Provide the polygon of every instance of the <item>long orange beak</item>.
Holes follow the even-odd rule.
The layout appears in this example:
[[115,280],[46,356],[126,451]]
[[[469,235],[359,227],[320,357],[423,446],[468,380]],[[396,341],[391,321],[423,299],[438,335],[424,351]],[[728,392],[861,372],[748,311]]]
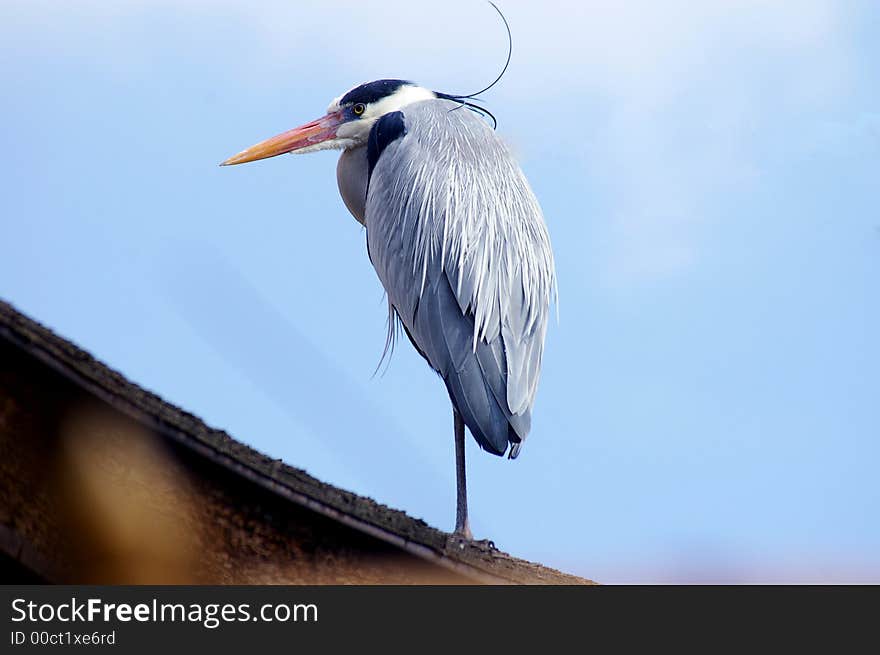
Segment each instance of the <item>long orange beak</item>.
[[320,143],[336,137],[337,128],[343,122],[342,111],[337,111],[311,122],[263,141],[231,157],[220,164],[222,166],[241,164],[297,151]]

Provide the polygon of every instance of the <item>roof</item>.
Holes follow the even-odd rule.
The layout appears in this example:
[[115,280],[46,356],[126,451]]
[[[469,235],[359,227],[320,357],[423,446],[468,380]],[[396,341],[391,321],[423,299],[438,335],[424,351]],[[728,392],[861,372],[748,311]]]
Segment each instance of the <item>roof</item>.
[[466,541],[428,525],[423,521],[368,498],[320,481],[302,470],[270,457],[233,438],[224,431],[210,427],[197,417],[167,402],[155,394],[140,387],[72,343],[16,310],[12,305],[0,300],[0,337],[51,367],[81,388],[148,428],[270,491],[277,496],[373,536],[423,559],[445,567],[481,582],[525,584],[591,584],[591,581],[515,557],[498,550],[489,541]]

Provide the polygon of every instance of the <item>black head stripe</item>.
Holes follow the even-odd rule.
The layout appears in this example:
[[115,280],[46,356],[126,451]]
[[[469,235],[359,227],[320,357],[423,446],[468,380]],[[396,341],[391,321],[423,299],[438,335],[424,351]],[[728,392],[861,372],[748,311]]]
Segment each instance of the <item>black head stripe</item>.
[[344,95],[340,101],[340,105],[344,105],[358,103],[370,104],[390,95],[394,93],[401,87],[413,83],[408,81],[395,79],[384,79],[363,84],[353,89]]
[[368,169],[370,177],[383,151],[390,144],[406,134],[406,129],[403,112],[396,111],[384,115],[378,119],[371,129],[368,139],[367,147]]

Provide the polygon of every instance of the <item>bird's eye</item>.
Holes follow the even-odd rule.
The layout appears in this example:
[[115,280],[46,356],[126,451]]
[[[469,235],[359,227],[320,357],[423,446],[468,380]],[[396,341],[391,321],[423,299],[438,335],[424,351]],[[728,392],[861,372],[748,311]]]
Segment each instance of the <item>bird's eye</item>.
[[355,115],[359,116],[363,114],[365,112],[366,108],[365,104],[361,103],[358,103],[354,105],[352,109]]

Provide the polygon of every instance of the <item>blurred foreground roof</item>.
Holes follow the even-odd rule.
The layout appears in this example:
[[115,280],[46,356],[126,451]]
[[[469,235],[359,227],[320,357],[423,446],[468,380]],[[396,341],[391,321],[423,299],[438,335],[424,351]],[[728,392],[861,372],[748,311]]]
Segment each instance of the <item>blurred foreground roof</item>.
[[133,383],[87,353],[0,300],[0,444],[6,456],[0,466],[0,572],[5,578],[82,583],[395,583],[586,584],[590,581],[508,555],[487,542],[466,542],[375,501],[320,481],[301,470],[266,456]]

